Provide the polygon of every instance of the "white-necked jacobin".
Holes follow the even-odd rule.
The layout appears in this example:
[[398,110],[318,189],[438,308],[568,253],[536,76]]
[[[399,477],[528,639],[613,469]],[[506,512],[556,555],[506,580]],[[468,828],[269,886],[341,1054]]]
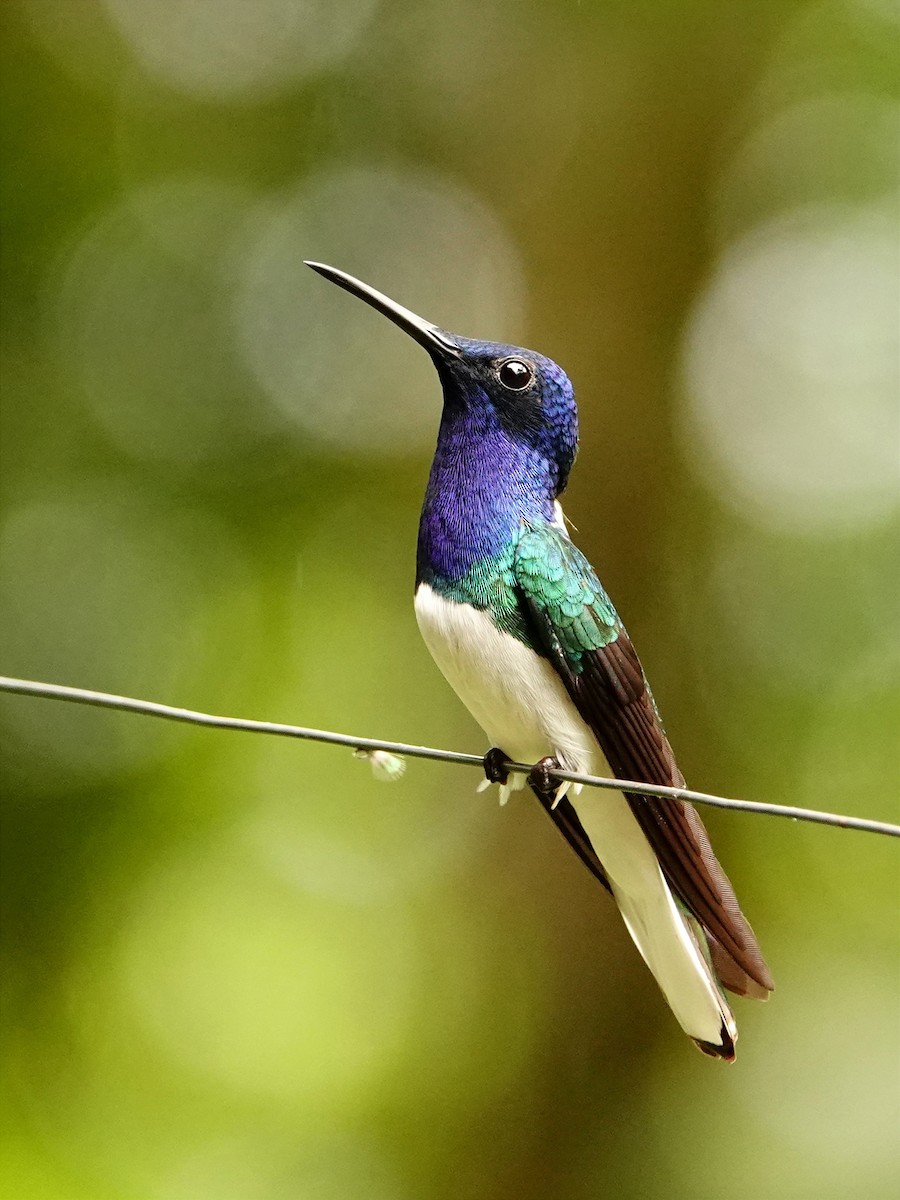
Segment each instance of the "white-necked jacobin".
[[[553,768],[678,787],[685,786],[631,640],[588,561],[569,538],[559,501],[577,453],[578,421],[572,385],[559,365],[528,349],[455,336],[429,323],[364,283],[331,266],[311,262],[307,265],[381,312],[429,351],[443,387],[443,413],[419,527],[415,609],[421,633],[438,666],[493,745],[485,758],[486,781],[501,784],[501,800],[527,782],[571,847],[612,894],[633,939],[683,1029],[705,1053],[732,1062],[738,1030],[722,989],[764,1000],[774,986],[761,951],[694,808],[686,802],[562,784],[551,776]],[[536,764],[527,778],[504,772],[504,761]]]

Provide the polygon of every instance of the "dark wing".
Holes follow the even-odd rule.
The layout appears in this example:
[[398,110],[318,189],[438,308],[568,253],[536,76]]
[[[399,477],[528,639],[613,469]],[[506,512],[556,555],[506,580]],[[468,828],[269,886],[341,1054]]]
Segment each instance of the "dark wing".
[[[520,541],[514,568],[521,609],[528,617],[534,642],[555,666],[578,710],[600,743],[614,777],[677,787],[684,786],[634,647],[585,556],[559,531],[546,527],[525,532]],[[732,887],[713,852],[697,810],[683,801],[625,794],[637,820],[656,853],[671,888],[708,935],[713,963],[724,985],[734,992],[764,998],[774,985],[750,925],[743,916]],[[595,874],[600,874],[577,841],[587,838],[573,811],[578,830],[563,833]]]

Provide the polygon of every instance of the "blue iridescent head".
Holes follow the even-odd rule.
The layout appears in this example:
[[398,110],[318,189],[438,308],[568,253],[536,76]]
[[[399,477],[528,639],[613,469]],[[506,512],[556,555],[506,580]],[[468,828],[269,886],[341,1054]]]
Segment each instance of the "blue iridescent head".
[[572,386],[564,371],[553,361],[533,351],[509,345],[468,339],[443,333],[441,337],[451,339],[457,353],[444,355],[437,351],[433,355],[443,387],[445,412],[458,408],[494,421],[515,441],[533,451],[547,463],[548,481],[554,499],[564,491],[577,450],[578,434],[577,411]]
[[[577,451],[578,431],[577,410],[571,383],[561,368],[547,357],[519,347],[464,338],[442,330],[362,282],[333,267],[309,261],[308,266],[381,312],[427,349],[438,371],[444,394],[444,420],[441,431],[464,425],[470,438],[480,437],[496,444],[496,435],[503,435],[526,451],[532,475],[552,501],[564,490]],[[539,462],[544,469],[534,471]]]

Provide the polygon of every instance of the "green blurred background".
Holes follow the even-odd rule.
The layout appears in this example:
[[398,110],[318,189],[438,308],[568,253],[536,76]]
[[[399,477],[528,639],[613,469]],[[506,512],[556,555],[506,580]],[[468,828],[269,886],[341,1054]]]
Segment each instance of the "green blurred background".
[[[303,256],[334,262],[451,330],[532,345],[565,364],[580,396],[583,442],[566,507],[639,646],[688,781],[710,791],[897,819],[898,355],[896,147],[900,12],[893,0],[573,2],[333,0],[7,0],[2,9],[3,279],[2,668],[5,672],[226,712],[482,752],[485,741],[433,668],[413,623],[411,590],[417,517],[439,413],[439,389],[425,354],[374,314],[301,267]],[[700,1057],[675,1025],[608,900],[524,795],[501,811],[464,768],[417,762],[390,788],[344,750],[179,727],[33,700],[4,699],[4,1196],[25,1200],[493,1200],[537,1197],[876,1198],[898,1194],[898,845],[875,837],[728,813],[707,818],[779,986],[768,1006],[737,1002],[742,1041],[732,1070]]]

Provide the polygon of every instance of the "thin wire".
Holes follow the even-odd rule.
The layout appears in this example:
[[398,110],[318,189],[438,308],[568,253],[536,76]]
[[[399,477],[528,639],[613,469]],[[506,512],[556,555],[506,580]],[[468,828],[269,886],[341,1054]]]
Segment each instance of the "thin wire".
[[[136,713],[194,725],[287,737],[349,747],[360,751],[383,751],[406,757],[433,760],[483,768],[483,758],[475,755],[409,744],[355,736],[285,724],[213,715],[183,708],[96,691],[0,676],[0,691]],[[553,777],[589,786],[641,795],[674,799],[717,808],[762,814],[900,838],[900,825],[802,808],[728,798],[680,788],[553,770]],[[507,766],[512,771],[527,773],[532,765],[509,762]]]

